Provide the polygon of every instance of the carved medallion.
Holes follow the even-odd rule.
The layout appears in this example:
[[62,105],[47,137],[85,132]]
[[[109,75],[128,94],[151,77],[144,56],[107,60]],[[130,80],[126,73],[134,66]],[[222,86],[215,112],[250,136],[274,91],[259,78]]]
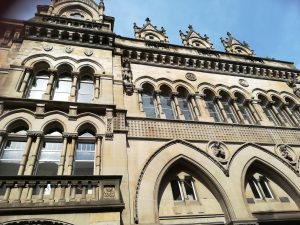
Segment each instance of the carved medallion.
[[276,150],[275,148],[277,154],[286,161],[290,164],[295,165],[297,160],[296,154],[295,153],[293,149],[289,146],[284,144],[280,144],[276,146]]
[[93,54],[93,50],[89,49],[85,49],[85,51],[84,52],[86,56],[92,56]]
[[187,79],[191,81],[196,81],[197,79],[195,75],[196,74],[191,73],[187,73],[186,76]]
[[208,152],[216,159],[220,162],[220,163],[225,164],[227,163],[230,155],[229,151],[227,147],[224,143],[217,141],[213,141],[208,144]]
[[239,79],[239,84],[244,87],[248,87],[249,85],[249,83],[244,79]]
[[65,52],[68,53],[72,53],[73,51],[73,47],[70,46],[66,46],[65,48]]
[[43,47],[44,50],[46,51],[50,51],[54,48],[53,47],[51,44],[44,44]]

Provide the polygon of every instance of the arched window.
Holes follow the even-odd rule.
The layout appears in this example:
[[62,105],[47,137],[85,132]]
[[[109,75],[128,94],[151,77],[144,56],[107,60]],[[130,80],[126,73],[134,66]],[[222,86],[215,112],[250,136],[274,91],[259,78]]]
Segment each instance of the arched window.
[[226,112],[227,117],[230,121],[229,122],[235,123],[239,123],[238,118],[235,112],[235,110],[232,104],[232,100],[228,94],[222,91],[220,94],[221,95],[221,99],[220,100],[224,108],[225,114]]
[[298,106],[292,99],[288,98],[286,98],[286,102],[288,103],[287,106],[294,117],[298,122],[300,125],[300,113],[298,107]]
[[91,77],[86,75],[82,77],[79,83],[78,92],[77,100],[78,102],[91,103],[93,98],[94,88],[94,82],[92,78]]
[[237,104],[240,111],[242,115],[244,120],[249,124],[255,124],[256,122],[256,121],[249,107],[249,103],[243,95],[239,93],[236,93],[237,100]]
[[160,100],[161,102],[162,109],[166,117],[166,119],[175,119],[175,117],[173,109],[173,104],[171,96],[171,89],[165,85],[164,84],[161,88]]
[[48,82],[49,81],[49,77],[47,71],[41,71],[33,78],[28,94],[28,98],[31,99],[42,99],[43,95],[46,91]]
[[94,173],[95,150],[95,141],[96,141],[95,137],[95,133],[94,131],[89,129],[86,129],[79,132],[77,146],[76,150],[74,163],[73,168],[73,175],[87,175],[85,176],[93,175]]
[[143,88],[142,94],[142,98],[143,108],[146,115],[146,117],[151,118],[157,118],[157,115],[155,105],[154,88],[149,84],[145,84],[141,87]]
[[181,111],[181,112],[184,116],[185,120],[193,120],[193,116],[192,116],[190,103],[188,97],[188,93],[186,89],[182,87],[179,87],[177,91],[178,91],[178,101],[179,107]]
[[272,99],[274,101],[274,105],[276,108],[278,112],[280,117],[282,118],[285,123],[286,124],[290,126],[293,126],[294,124],[292,120],[284,108],[284,105],[280,99],[274,96]]
[[58,80],[57,80],[54,92],[53,100],[60,101],[68,101],[69,99],[70,94],[72,86],[72,79],[69,73],[62,73],[64,74],[60,74]]
[[13,176],[18,175],[18,172],[23,153],[25,149],[27,140],[27,134],[28,128],[27,124],[23,122],[19,123],[17,123],[17,122],[8,127],[8,134],[7,138],[3,142],[1,148],[2,149],[0,153],[0,176]]
[[44,140],[41,147],[38,161],[35,174],[37,175],[44,176],[53,176],[57,175],[58,170],[58,166],[60,159],[61,153],[63,146],[62,130],[59,128],[55,127],[53,128],[48,130],[45,135]]
[[262,96],[264,95],[259,95],[258,98],[260,100],[260,104],[264,112],[269,120],[270,121],[275,125],[278,126],[282,125],[281,124],[277,117],[276,116],[276,115],[272,109],[270,104],[266,97]]
[[206,106],[208,110],[210,117],[212,117],[213,118],[215,122],[221,122],[221,118],[220,113],[218,107],[215,103],[215,96],[211,91],[207,90],[204,91],[205,96],[204,98]]

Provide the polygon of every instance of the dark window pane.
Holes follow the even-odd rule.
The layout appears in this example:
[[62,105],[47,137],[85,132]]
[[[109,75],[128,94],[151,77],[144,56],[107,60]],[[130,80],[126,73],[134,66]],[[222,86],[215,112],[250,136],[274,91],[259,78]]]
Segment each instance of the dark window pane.
[[205,102],[209,113],[210,115],[210,117],[214,118],[215,122],[219,122],[221,121],[220,116],[213,101],[206,100]]
[[173,197],[173,199],[178,201],[182,201],[183,199],[181,192],[180,184],[179,181],[175,180],[171,181],[171,186]]
[[262,189],[265,197],[268,198],[273,198],[272,194],[271,193],[270,189],[268,185],[268,183],[265,179],[261,179],[259,182]]
[[142,94],[143,108],[146,114],[146,117],[151,118],[155,118],[157,117],[156,114],[154,102],[154,98],[152,94],[153,93],[144,93]]
[[261,199],[262,197],[261,198],[260,190],[258,188],[256,181],[252,180],[249,182],[249,184],[253,194],[256,199]]
[[196,196],[194,191],[194,187],[193,186],[192,181],[188,180],[187,179],[184,183],[185,188],[186,192],[186,194],[189,200],[196,200]]
[[162,109],[166,116],[166,119],[175,119],[174,114],[172,106],[172,101],[170,97],[168,96],[160,96]]
[[193,120],[193,118],[189,108],[188,102],[186,98],[178,97],[178,103],[182,114],[184,115],[186,121],[187,120]]

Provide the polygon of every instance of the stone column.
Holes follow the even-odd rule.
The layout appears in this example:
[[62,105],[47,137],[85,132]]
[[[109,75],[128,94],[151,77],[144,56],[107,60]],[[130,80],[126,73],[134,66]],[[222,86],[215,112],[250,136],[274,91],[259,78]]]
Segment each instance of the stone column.
[[201,119],[201,114],[199,108],[198,109],[197,104],[195,100],[195,96],[194,94],[190,94],[188,98],[190,99],[193,110],[195,116],[195,120],[196,118],[199,122],[201,120],[200,117]]
[[95,99],[99,99],[100,93],[100,75],[95,75],[95,79],[94,92],[94,97]]
[[234,99],[232,99],[232,103],[233,107],[237,114],[240,120],[240,122],[244,123],[245,125],[245,120],[241,112],[239,107],[238,106],[237,101],[236,103],[236,98]]
[[158,108],[158,112],[159,118],[165,119],[166,117],[162,109],[161,103],[160,96],[161,91],[159,90],[155,90],[156,99]]
[[30,153],[30,150],[31,148],[34,135],[34,133],[30,133],[30,131],[27,135],[27,141],[25,149],[22,156],[22,160],[21,160],[18,172],[18,175],[23,175],[24,173],[27,160]]
[[76,101],[76,96],[78,84],[78,79],[79,73],[77,72],[73,72],[72,75],[72,84],[70,96],[70,100],[72,101]]
[[102,147],[102,141],[103,137],[100,135],[96,135],[96,144],[95,161],[95,170],[94,175],[100,175],[101,173],[101,163]]
[[227,115],[223,106],[223,105],[220,100],[222,97],[220,96],[215,96],[215,100],[217,104],[218,108],[219,107],[221,114],[222,117],[224,122],[228,122],[228,120]]
[[49,80],[48,82],[46,91],[44,95],[43,94],[43,99],[48,100],[50,100],[54,82],[56,71],[57,70],[49,69],[48,68],[49,74]]
[[182,113],[179,105],[178,98],[177,99],[178,92],[172,92],[172,96],[171,99],[175,100],[173,101],[175,105],[175,117],[178,119],[183,120],[185,119],[183,114]]
[[63,133],[63,148],[61,152],[60,161],[58,166],[58,170],[57,175],[63,176],[61,175],[63,175],[65,162],[66,154],[68,145],[68,141],[69,135],[68,133]]
[[73,170],[74,158],[76,149],[77,133],[73,133],[75,134],[69,134],[69,135],[71,139],[71,145],[68,146],[67,153],[65,161],[64,175],[72,175]]
[[144,112],[142,97],[142,95],[143,89],[141,88],[136,88],[135,90],[136,96],[137,94],[138,104],[140,112]]
[[28,67],[26,67],[24,72],[22,81],[21,85],[19,89],[20,92],[24,93],[26,90],[26,88],[28,85],[29,80],[31,75],[33,71],[32,68]]
[[43,136],[43,132],[33,132],[31,133],[35,138],[35,144],[31,153],[27,161],[26,167],[25,170],[25,174],[23,175],[33,175],[33,173],[35,166],[38,153],[40,147],[41,139]]

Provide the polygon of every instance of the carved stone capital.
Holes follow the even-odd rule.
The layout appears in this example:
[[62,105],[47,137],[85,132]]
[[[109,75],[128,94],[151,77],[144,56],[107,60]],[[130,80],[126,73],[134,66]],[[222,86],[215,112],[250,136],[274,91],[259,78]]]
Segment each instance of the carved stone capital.
[[180,93],[176,92],[172,92],[172,94],[171,92],[172,96],[176,96]]
[[39,137],[40,138],[44,136],[44,132],[40,131],[28,131],[27,134],[28,137],[38,138]]
[[8,134],[6,130],[0,130],[0,136],[6,136]]
[[76,133],[70,133],[64,132],[63,135],[64,138],[71,139],[77,139],[78,138],[78,134]]
[[57,69],[53,68],[48,68],[48,70],[46,70],[50,73],[52,73],[56,74],[57,73]]

